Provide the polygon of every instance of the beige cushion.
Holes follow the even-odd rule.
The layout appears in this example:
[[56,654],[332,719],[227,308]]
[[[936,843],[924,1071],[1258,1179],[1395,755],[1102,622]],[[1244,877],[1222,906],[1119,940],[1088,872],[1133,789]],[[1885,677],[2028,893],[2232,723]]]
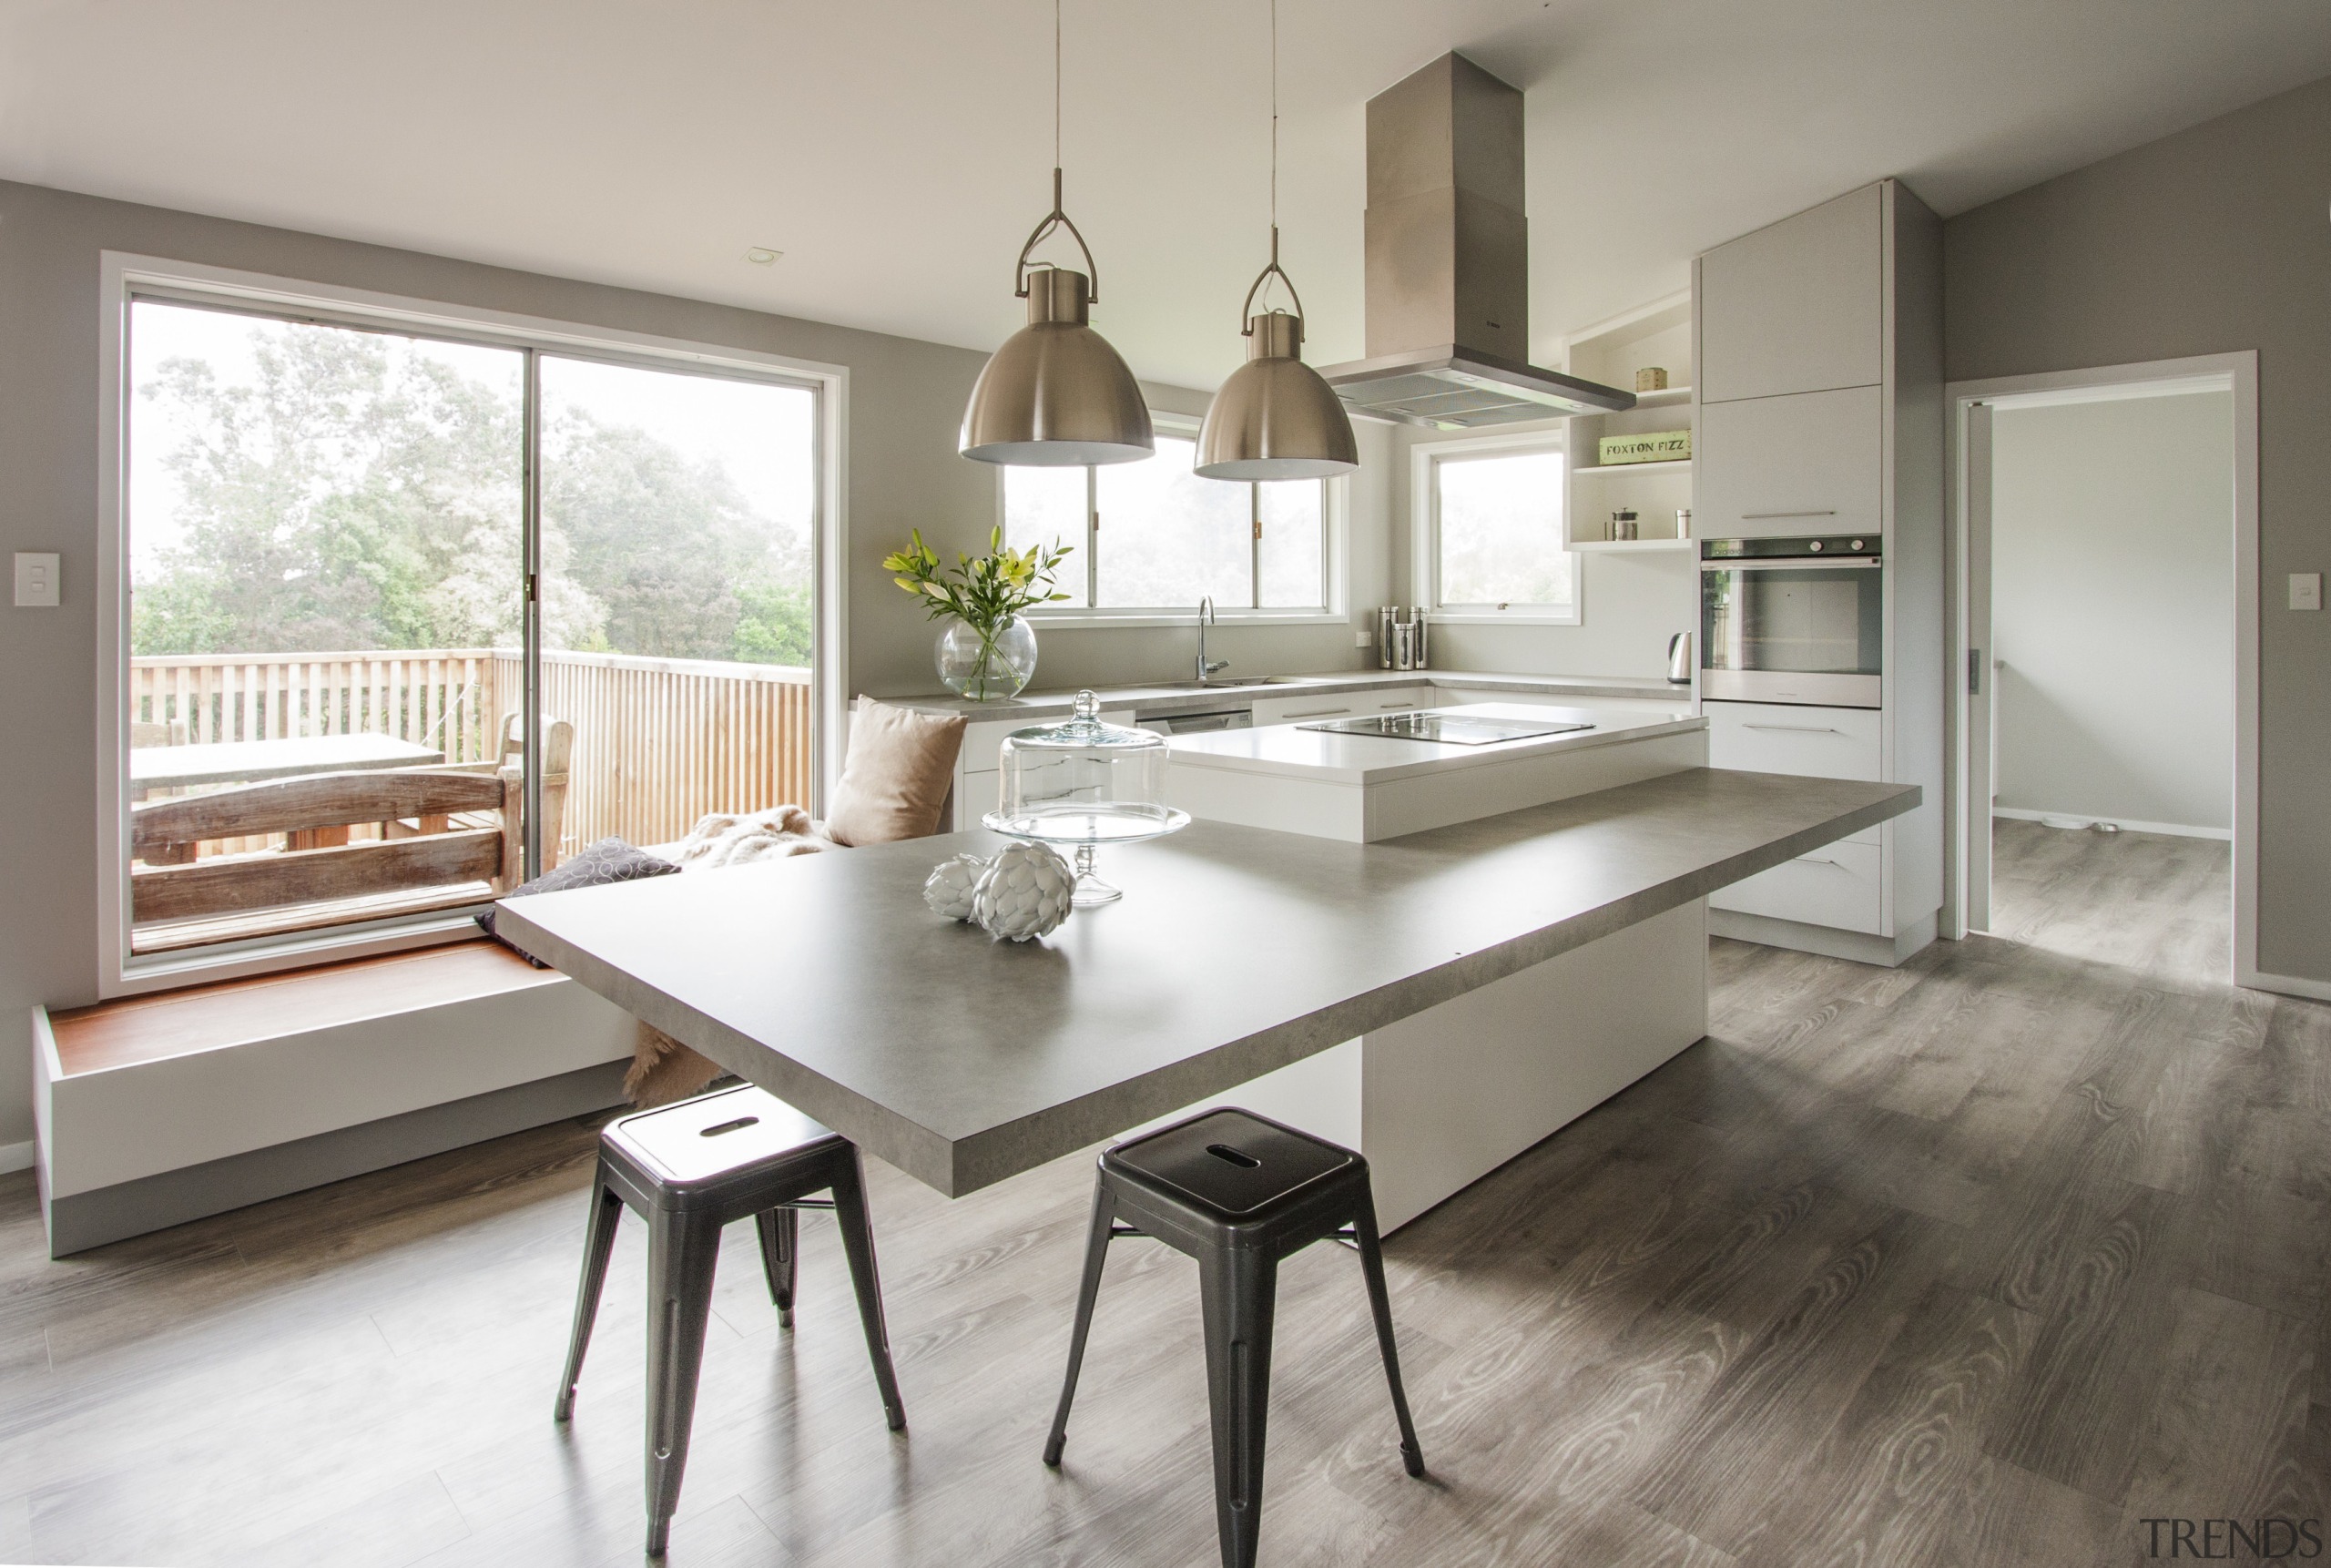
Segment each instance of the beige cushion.
[[855,708],[842,775],[835,789],[825,826],[828,835],[840,844],[853,846],[924,837],[934,832],[950,788],[966,726],[962,717],[929,714],[888,705],[860,696]]

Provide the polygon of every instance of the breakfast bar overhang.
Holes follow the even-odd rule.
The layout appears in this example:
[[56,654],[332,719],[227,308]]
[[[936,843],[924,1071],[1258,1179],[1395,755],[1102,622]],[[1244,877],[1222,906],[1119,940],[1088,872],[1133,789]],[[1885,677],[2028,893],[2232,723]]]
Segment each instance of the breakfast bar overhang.
[[[517,945],[944,1194],[961,1196],[1318,1055],[1677,911],[1689,920],[1706,893],[1914,809],[1916,787],[1695,769],[1370,845],[1200,820],[1176,836],[1110,852],[1123,901],[1076,916],[1043,941],[1013,945],[931,914],[918,894],[933,862],[962,850],[992,851],[1002,841],[982,831],[863,848],[733,870],[512,901],[500,905],[501,931]],[[1404,1220],[1416,1197],[1379,1202]]]

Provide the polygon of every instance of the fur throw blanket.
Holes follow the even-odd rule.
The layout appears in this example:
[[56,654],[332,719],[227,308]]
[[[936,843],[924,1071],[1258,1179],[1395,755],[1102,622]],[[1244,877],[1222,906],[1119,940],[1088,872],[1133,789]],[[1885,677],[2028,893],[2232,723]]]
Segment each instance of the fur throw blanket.
[[[704,816],[670,857],[687,871],[716,869],[818,852],[839,847],[819,831],[806,811],[794,804],[754,813]],[[634,1060],[624,1080],[625,1095],[635,1106],[650,1107],[689,1098],[702,1091],[724,1071],[716,1064],[644,1022],[639,1023]]]
[[741,815],[718,814],[702,817],[672,857],[684,870],[710,869],[817,852],[838,846],[820,832],[804,809],[795,805],[784,805],[759,812]]

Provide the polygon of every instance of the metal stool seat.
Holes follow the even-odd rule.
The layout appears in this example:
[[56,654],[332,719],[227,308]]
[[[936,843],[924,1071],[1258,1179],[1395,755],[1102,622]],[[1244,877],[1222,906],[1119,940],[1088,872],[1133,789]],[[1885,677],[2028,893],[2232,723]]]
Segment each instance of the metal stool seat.
[[1357,1245],[1410,1475],[1422,1476],[1424,1467],[1400,1379],[1366,1162],[1359,1154],[1243,1110],[1223,1107],[1105,1150],[1100,1160],[1087,1248],[1064,1383],[1043,1455],[1045,1464],[1058,1466],[1109,1243],[1119,1236],[1148,1236],[1192,1256],[1199,1264],[1221,1553],[1226,1568],[1248,1568],[1254,1563],[1258,1537],[1277,1270],[1279,1259],[1319,1240],[1336,1238]]
[[[568,1420],[623,1206],[627,1205],[648,1221],[650,1247],[646,1423],[647,1554],[663,1555],[686,1460],[721,1232],[732,1221],[751,1217],[758,1232],[765,1276],[782,1326],[790,1328],[798,1255],[798,1214],[801,1208],[831,1208],[840,1229],[875,1375],[891,1431],[903,1429],[904,1416],[890,1355],[859,1156],[854,1145],[756,1086],[745,1085],[615,1120],[601,1134],[592,1215],[569,1349],[554,1417]],[[830,1190],[830,1202],[809,1196]]]

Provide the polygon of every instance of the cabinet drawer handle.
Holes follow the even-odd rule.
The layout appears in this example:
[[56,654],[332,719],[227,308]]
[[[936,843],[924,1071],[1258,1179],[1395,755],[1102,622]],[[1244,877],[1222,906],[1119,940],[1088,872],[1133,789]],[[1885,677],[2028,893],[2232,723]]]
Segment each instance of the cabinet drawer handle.
[[1845,732],[1831,727],[1819,727],[1748,722],[1743,725],[1744,728],[1765,731],[1824,735],[1841,735]]
[[1389,711],[1394,710],[1403,710],[1415,708],[1418,704],[1409,700],[1379,704],[1379,709]]
[[1352,710],[1348,707],[1289,713],[1283,716],[1286,719],[1291,720],[1346,714]]
[[1834,516],[1837,514],[1837,509],[1807,509],[1806,510],[1762,512],[1741,514],[1743,520],[1773,520],[1803,517]]

